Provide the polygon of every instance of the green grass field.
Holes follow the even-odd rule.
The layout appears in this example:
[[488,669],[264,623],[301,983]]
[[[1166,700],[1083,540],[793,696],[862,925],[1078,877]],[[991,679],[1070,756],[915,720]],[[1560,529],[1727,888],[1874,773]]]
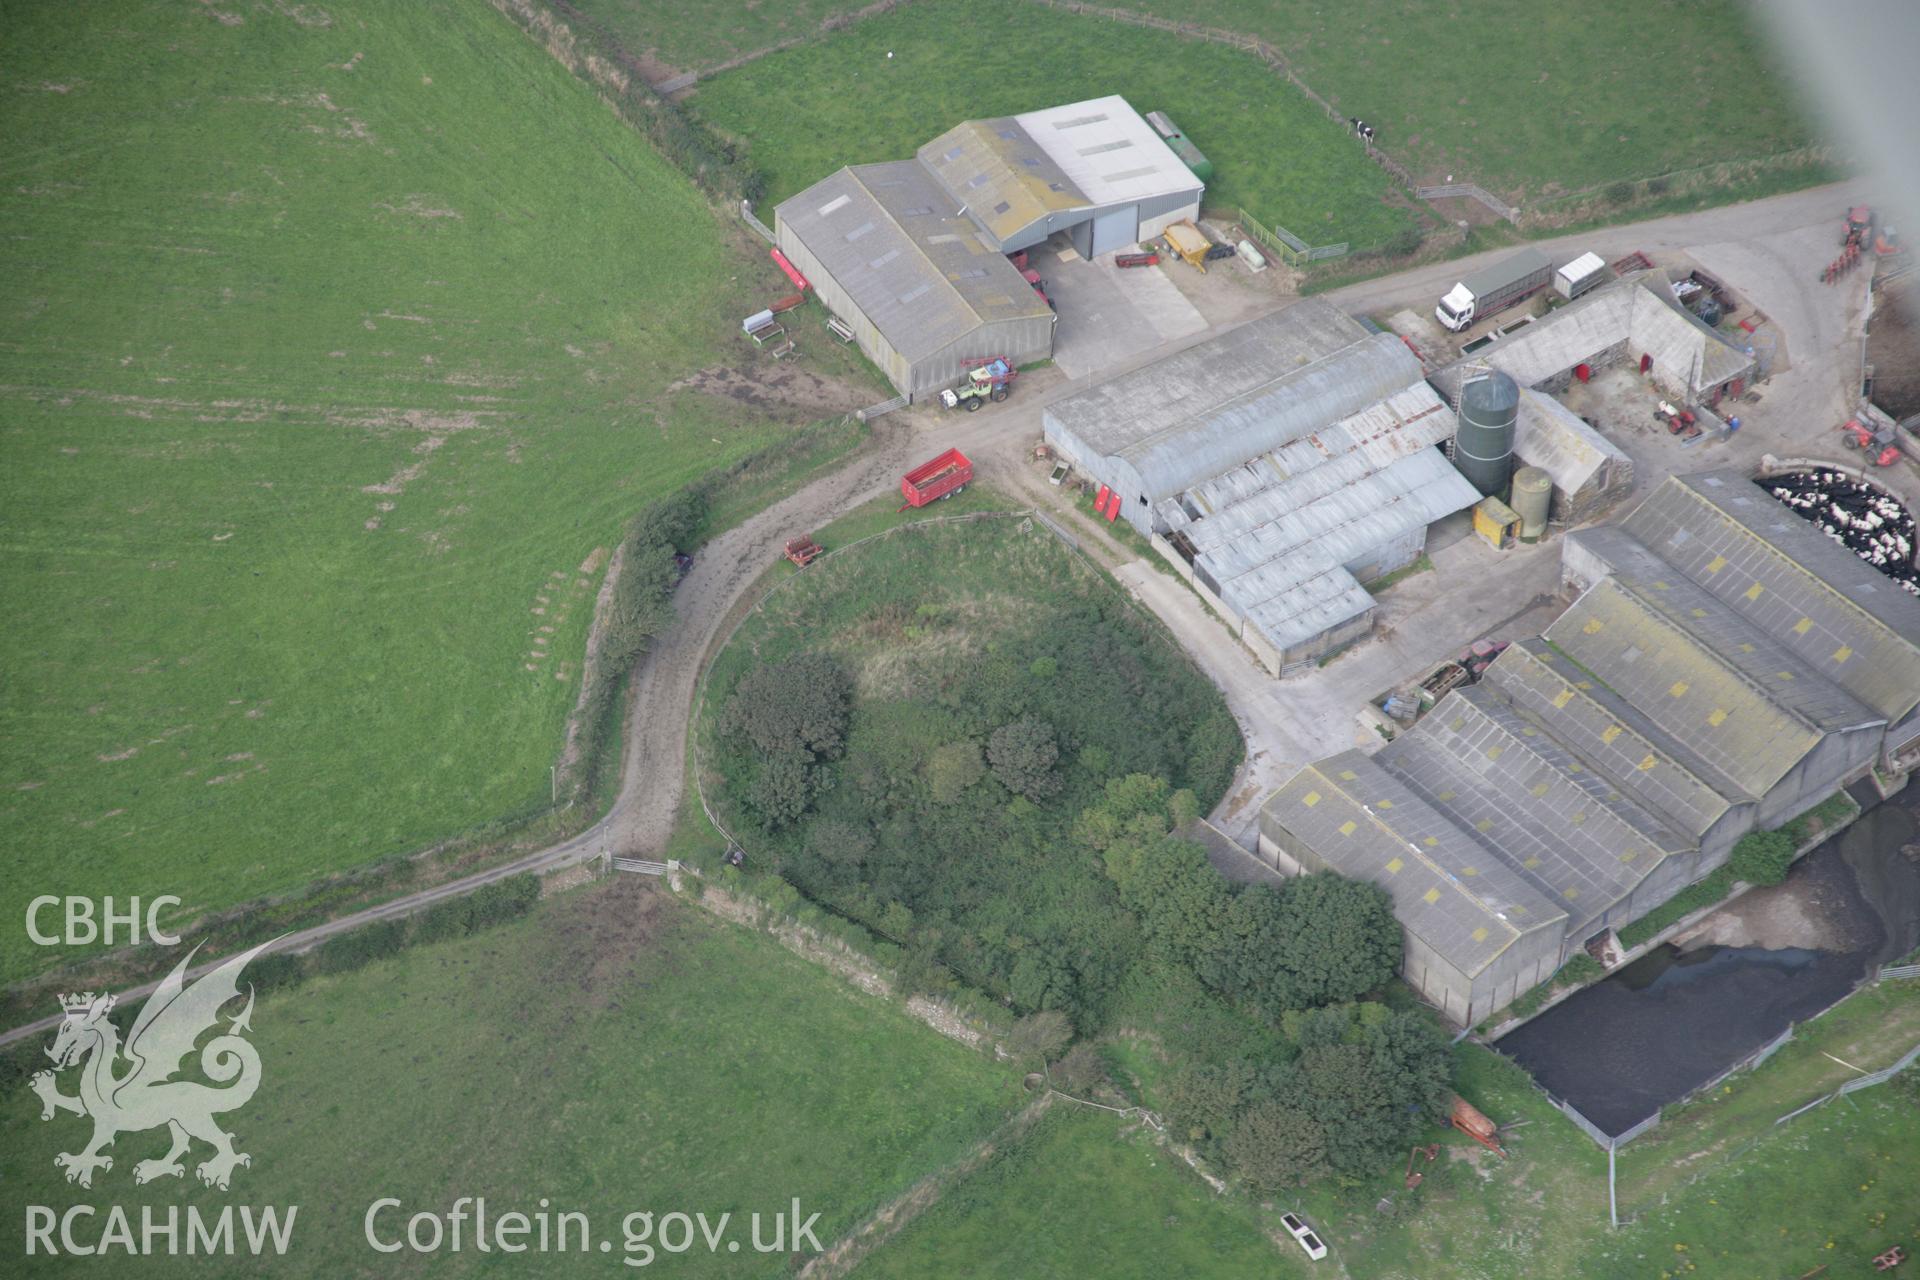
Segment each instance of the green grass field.
[[1183,1164],[1140,1132],[1139,1125],[1112,1114],[1059,1101],[1023,1140],[998,1149],[990,1162],[949,1190],[938,1204],[861,1264],[857,1275],[883,1280],[949,1275],[1016,1280],[1086,1277],[1264,1277],[1308,1275],[1306,1255],[1291,1257],[1263,1234],[1255,1207],[1242,1197],[1218,1197]]
[[1021,112],[1111,93],[1123,94],[1139,111],[1164,109],[1177,120],[1217,167],[1207,203],[1247,208],[1265,222],[1282,224],[1310,243],[1374,244],[1413,224],[1413,214],[1392,195],[1389,177],[1362,154],[1355,140],[1249,53],[1012,0],[925,0],[702,82],[688,102],[694,113],[750,145],[749,159],[768,176],[767,207],[847,164],[901,159],[962,120]]
[[1618,1191],[1624,1227],[1608,1230],[1606,1154],[1557,1113],[1518,1067],[1474,1045],[1460,1049],[1457,1085],[1462,1093],[1511,1130],[1511,1159],[1502,1161],[1450,1131],[1433,1131],[1444,1148],[1407,1216],[1383,1216],[1376,1207],[1382,1196],[1407,1205],[1398,1168],[1365,1186],[1309,1189],[1300,1202],[1323,1227],[1350,1274],[1376,1280],[1658,1280],[1683,1276],[1792,1280],[1826,1262],[1831,1277],[1874,1275],[1867,1260],[1893,1243],[1920,1244],[1920,1075],[1912,1073],[1776,1127],[1773,1120],[1826,1093],[1854,1074],[1823,1056],[1825,1050],[1869,1068],[1888,1064],[1917,1040],[1920,982],[1868,989],[1814,1023],[1764,1066],[1680,1111],[1618,1154]]
[[[954,1043],[784,949],[766,935],[719,921],[633,876],[552,898],[529,919],[463,941],[418,947],[362,971],[262,998],[252,1020],[264,1081],[253,1101],[224,1120],[253,1159],[224,1196],[187,1177],[135,1187],[131,1165],[165,1150],[164,1133],[123,1134],[90,1192],[63,1183],[51,1157],[84,1141],[84,1123],[67,1114],[42,1124],[36,1099],[18,1087],[0,1105],[1,1253],[21,1258],[23,1205],[103,1204],[193,1205],[212,1213],[223,1203],[300,1205],[293,1253],[274,1267],[250,1260],[144,1259],[143,1275],[621,1275],[620,1219],[631,1211],[733,1213],[740,1222],[800,1198],[824,1245],[924,1174],[956,1160],[1023,1101],[1016,1070]],[[613,1256],[375,1255],[362,1240],[366,1206],[383,1195],[404,1201],[395,1230],[417,1209],[445,1212],[459,1195],[487,1195],[493,1212],[534,1208],[539,1198],[588,1213],[596,1235],[613,1237]],[[698,1276],[786,1274],[785,1259],[743,1249],[739,1256],[660,1256],[663,1270]],[[32,1275],[100,1271],[99,1260],[34,1260]]]
[[1301,78],[1345,115],[1363,118],[1378,129],[1377,143],[1425,182],[1439,183],[1449,174],[1512,197],[1549,195],[1716,162],[1771,155],[1816,141],[1786,76],[1776,69],[1752,16],[1736,0],[1631,0],[1605,5],[1527,3],[1523,0],[1482,0],[1470,6],[1387,0],[1329,6],[1302,0],[1197,0],[1174,7],[1163,0],[1108,0],[1114,6],[1256,35],[1278,48]]
[[[31,894],[180,895],[191,913],[296,889],[309,879],[544,807],[605,552],[640,505],[808,419],[861,401],[857,370],[834,343],[807,353],[820,382],[768,393],[737,320],[787,286],[681,176],[550,57],[484,4],[239,7],[110,1],[80,21],[52,6],[9,14],[2,273],[13,282],[0,306],[0,566],[14,611],[0,650],[0,836],[11,856],[0,912],[18,921]],[[0,967],[11,977],[52,960],[14,928],[0,937]]]
[[655,83],[676,72],[709,69],[731,59],[760,51],[781,42],[817,33],[823,20],[862,9],[871,0],[800,0],[772,7],[753,0],[728,0],[684,6],[645,3],[641,0],[573,0],[570,8],[615,38],[624,49],[648,60],[647,71]]

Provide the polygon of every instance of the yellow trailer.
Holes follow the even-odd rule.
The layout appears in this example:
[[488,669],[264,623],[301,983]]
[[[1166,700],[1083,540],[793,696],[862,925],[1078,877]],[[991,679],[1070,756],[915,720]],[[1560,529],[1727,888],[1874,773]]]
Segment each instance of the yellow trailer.
[[1206,254],[1212,246],[1206,236],[1190,223],[1182,222],[1168,225],[1163,232],[1170,251],[1205,274]]

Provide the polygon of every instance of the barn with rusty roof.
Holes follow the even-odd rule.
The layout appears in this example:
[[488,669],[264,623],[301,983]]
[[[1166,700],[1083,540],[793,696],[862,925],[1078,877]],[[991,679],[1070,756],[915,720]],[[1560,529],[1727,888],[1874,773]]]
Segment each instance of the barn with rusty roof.
[[1382,884],[1393,896],[1408,937],[1406,977],[1454,1020],[1469,1026],[1542,980],[1579,949],[1647,912],[1725,861],[1741,834],[1781,824],[1920,743],[1920,604],[1801,521],[1735,471],[1668,479],[1621,524],[1572,532],[1564,543],[1563,576],[1578,598],[1541,636],[1511,644],[1477,684],[1457,689],[1369,759],[1351,751],[1303,769],[1268,800],[1260,817],[1258,853],[1281,871],[1329,869]]

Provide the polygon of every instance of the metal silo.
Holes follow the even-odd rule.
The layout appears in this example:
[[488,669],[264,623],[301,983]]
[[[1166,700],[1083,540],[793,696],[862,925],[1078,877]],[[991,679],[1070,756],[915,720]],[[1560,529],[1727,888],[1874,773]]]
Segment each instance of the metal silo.
[[1485,496],[1505,496],[1512,470],[1512,453],[1518,406],[1518,387],[1507,374],[1494,370],[1466,381],[1461,390],[1458,425],[1453,454],[1454,466]]
[[1535,542],[1543,536],[1547,526],[1553,481],[1548,473],[1537,467],[1523,466],[1513,473],[1510,506],[1520,518],[1519,539],[1524,542]]

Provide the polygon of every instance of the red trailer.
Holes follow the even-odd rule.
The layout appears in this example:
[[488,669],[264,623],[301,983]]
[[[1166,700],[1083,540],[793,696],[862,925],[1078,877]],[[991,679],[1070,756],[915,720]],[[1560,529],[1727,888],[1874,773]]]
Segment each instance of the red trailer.
[[973,476],[973,464],[958,448],[947,451],[907,473],[901,481],[901,491],[906,502],[899,510],[922,507],[933,501],[947,498],[963,490]]

